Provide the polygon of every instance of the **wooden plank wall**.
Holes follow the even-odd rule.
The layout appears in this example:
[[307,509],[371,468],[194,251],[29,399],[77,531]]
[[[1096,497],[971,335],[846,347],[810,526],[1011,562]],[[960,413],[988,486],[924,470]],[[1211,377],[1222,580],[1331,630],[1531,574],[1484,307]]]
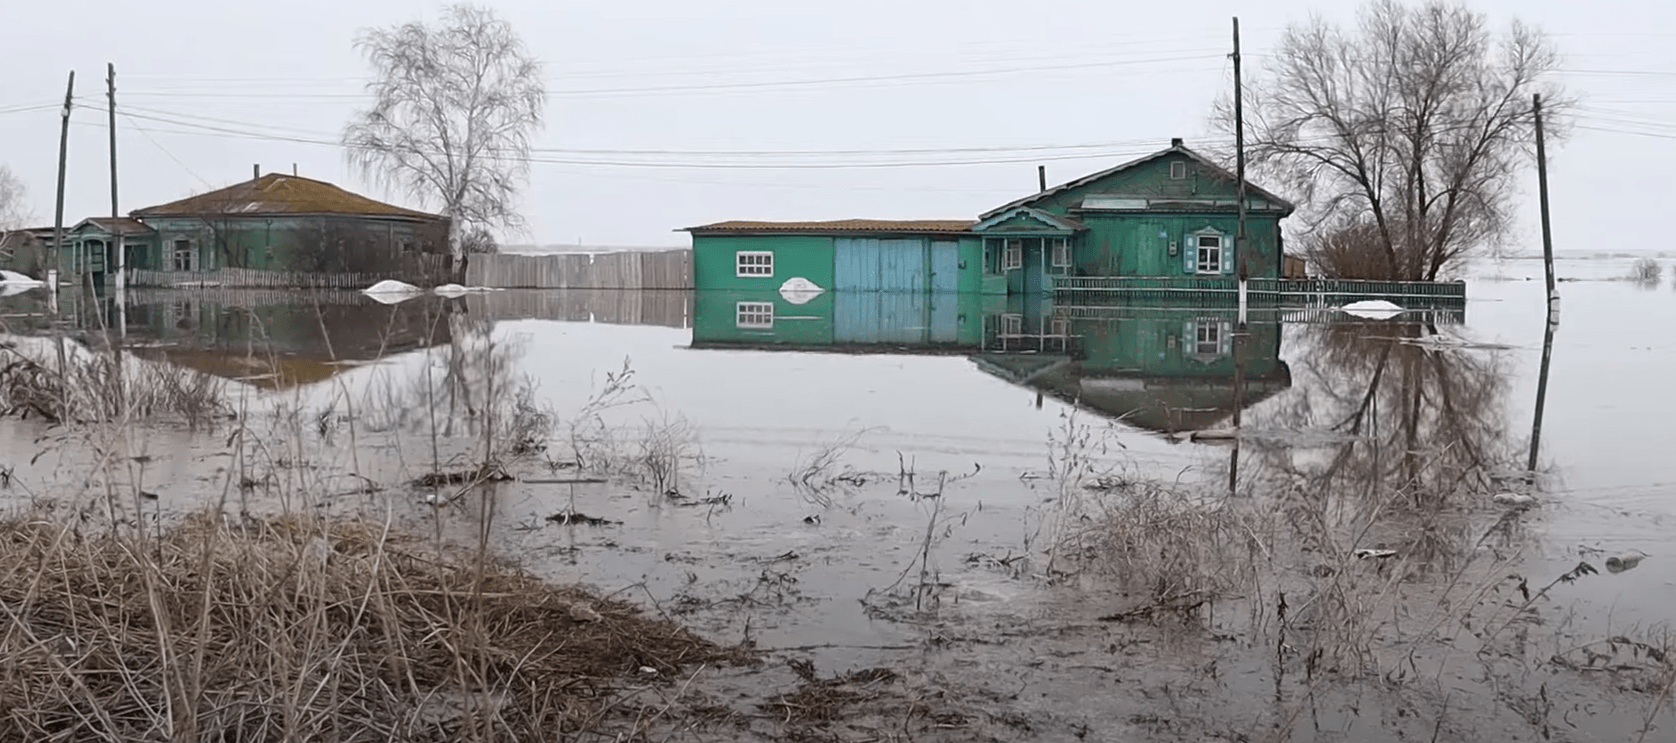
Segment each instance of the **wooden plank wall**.
[[691,250],[680,249],[662,251],[602,253],[598,254],[558,253],[545,255],[511,254],[474,255],[468,258],[465,283],[469,286],[504,288],[567,289],[693,289]]

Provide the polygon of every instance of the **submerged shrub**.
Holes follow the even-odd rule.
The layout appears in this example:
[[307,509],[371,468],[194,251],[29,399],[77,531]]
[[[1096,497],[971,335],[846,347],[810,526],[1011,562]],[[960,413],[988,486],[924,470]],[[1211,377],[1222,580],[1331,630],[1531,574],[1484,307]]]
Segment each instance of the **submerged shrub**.
[[1661,278],[1662,269],[1656,260],[1650,257],[1643,257],[1636,260],[1631,271],[1631,279],[1638,282],[1652,284],[1658,283]]

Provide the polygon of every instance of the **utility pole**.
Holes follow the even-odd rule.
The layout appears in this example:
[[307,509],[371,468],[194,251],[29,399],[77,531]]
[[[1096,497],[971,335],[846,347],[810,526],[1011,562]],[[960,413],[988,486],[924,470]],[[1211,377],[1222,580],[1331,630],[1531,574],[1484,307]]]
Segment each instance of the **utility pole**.
[[[62,248],[63,230],[64,195],[66,174],[67,142],[73,96],[73,90],[75,73],[72,69],[69,73],[66,95],[62,113],[61,138],[59,152],[54,231],[54,246],[55,258],[54,265],[62,267],[63,252]],[[56,293],[56,277],[57,271],[53,271],[54,276],[49,281]]]
[[1541,95],[1536,93],[1533,97],[1533,105],[1539,185],[1539,197],[1549,318],[1549,323],[1558,323],[1558,299],[1553,261],[1544,134],[1542,120]]
[[115,256],[117,267],[115,286],[117,290],[119,306],[123,299],[122,294],[125,289],[126,256],[125,239],[116,220],[120,219],[118,192],[118,176],[116,106],[116,93],[114,63],[108,63],[107,67],[109,152],[110,165],[111,215],[113,222],[113,239],[115,243]]
[[1237,235],[1235,241],[1235,253],[1238,281],[1238,304],[1240,329],[1243,333],[1247,312],[1247,283],[1249,276],[1249,268],[1247,256],[1247,211],[1245,157],[1243,129],[1243,99],[1239,26],[1239,19],[1234,16],[1232,25],[1233,33],[1232,63],[1234,79],[1234,98],[1236,166]]
[[1047,182],[1045,170],[1045,165],[1038,165],[1038,175],[1039,193],[1047,191]]

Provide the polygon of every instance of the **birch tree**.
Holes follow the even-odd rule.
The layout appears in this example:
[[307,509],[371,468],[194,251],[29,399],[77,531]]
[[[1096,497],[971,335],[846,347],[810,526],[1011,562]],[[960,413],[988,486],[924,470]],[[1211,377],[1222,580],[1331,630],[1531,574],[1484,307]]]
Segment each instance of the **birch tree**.
[[[1339,27],[1319,18],[1287,29],[1271,60],[1248,87],[1247,155],[1255,170],[1300,197],[1307,226],[1303,238],[1317,258],[1334,255],[1340,266],[1320,265],[1327,272],[1368,274],[1345,278],[1433,280],[1506,237],[1516,203],[1518,178],[1533,163],[1533,94],[1543,94],[1545,113],[1563,114],[1569,104],[1548,77],[1560,64],[1557,49],[1539,29],[1517,22],[1494,34],[1485,16],[1456,3],[1434,0],[1412,7],[1390,0],[1375,0],[1363,7],[1354,26]],[[1545,121],[1551,141],[1562,131],[1555,115]]]
[[368,90],[375,100],[346,126],[342,139],[350,163],[384,184],[407,193],[428,206],[437,206],[450,220],[449,247],[457,268],[465,252],[467,234],[490,226],[514,229],[523,224],[513,202],[527,178],[531,137],[544,125],[545,93],[540,62],[532,56],[512,26],[486,7],[460,3],[446,8],[438,25],[412,22],[393,27],[362,30],[355,43],[375,71]]
[[27,194],[24,184],[6,165],[0,163],[0,234],[25,227],[25,222],[31,218],[31,212],[27,205]]

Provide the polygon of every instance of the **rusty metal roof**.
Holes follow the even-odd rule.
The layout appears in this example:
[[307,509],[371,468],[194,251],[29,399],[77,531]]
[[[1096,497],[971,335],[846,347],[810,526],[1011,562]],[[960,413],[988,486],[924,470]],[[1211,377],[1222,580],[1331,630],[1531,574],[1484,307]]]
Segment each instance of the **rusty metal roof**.
[[782,222],[735,220],[687,228],[683,231],[694,233],[730,233],[734,234],[757,233],[812,233],[833,232],[856,233],[965,233],[975,224],[972,220],[895,220],[845,219],[825,221],[792,221]]
[[438,220],[441,216],[380,202],[348,191],[330,183],[286,174],[268,174],[255,179],[214,191],[161,205],[135,210],[130,215],[140,218],[175,216],[249,216],[323,214],[358,216],[393,217],[418,220]]

